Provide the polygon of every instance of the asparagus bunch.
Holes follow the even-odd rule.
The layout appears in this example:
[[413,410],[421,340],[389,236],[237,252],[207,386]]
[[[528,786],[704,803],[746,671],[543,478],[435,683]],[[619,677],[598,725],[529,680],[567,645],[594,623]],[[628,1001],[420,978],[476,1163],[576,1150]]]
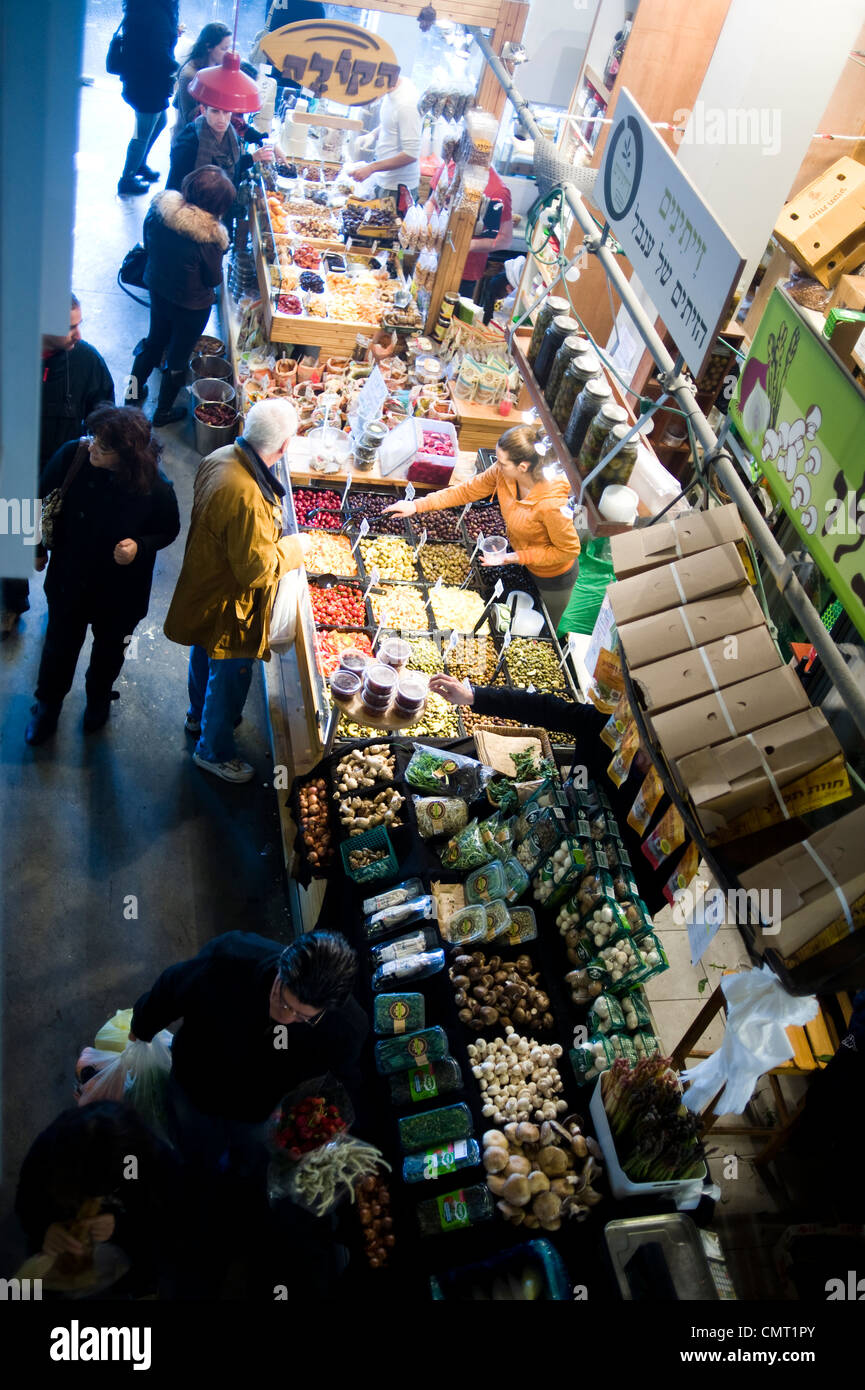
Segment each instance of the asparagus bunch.
[[680,1180],[701,1176],[704,1150],[699,1138],[699,1120],[683,1107],[678,1078],[668,1059],[655,1057],[642,1058],[634,1068],[625,1059],[617,1059],[601,1079],[602,1095],[622,1168],[632,1181],[645,1182]]

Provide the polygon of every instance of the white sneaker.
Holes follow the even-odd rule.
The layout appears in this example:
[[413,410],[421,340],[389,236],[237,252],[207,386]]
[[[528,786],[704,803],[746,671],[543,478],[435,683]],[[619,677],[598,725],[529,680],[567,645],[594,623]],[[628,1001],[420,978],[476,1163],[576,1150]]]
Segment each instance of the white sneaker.
[[229,782],[240,783],[248,782],[256,774],[253,767],[237,758],[224,762],[215,762],[204,759],[196,751],[192,757],[196,765]]

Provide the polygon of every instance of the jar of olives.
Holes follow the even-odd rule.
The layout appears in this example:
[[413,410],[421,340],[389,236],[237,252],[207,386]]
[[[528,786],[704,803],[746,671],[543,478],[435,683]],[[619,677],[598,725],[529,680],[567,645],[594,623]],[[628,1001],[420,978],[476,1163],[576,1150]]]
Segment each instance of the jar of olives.
[[559,315],[554,318],[547,328],[539,351],[533,367],[534,376],[539,386],[545,387],[552,367],[555,356],[567,336],[579,331],[579,323],[568,315]]
[[588,381],[600,375],[600,361],[590,349],[580,351],[568,364],[563,374],[552,405],[552,414],[560,430],[565,432],[575,401]]
[[577,468],[584,478],[597,466],[611,445],[604,443],[614,426],[627,423],[628,418],[626,410],[609,399],[600,408],[591,420],[577,460]]
[[544,391],[547,402],[552,406],[555,400],[564,372],[571,361],[582,351],[588,347],[588,340],[580,334],[569,334],[565,339],[556,353]]
[[537,314],[527,355],[530,364],[534,364],[547,328],[556,315],[566,314],[570,307],[568,299],[558,296],[550,296],[542,304]]
[[591,422],[602,406],[611,400],[612,392],[604,377],[600,376],[587,382],[575,402],[565,429],[564,440],[569,451],[574,457],[578,455]]
[[[636,435],[620,446],[618,452],[606,465],[600,474],[595,477],[588,486],[587,490],[595,501],[599,501],[604,488],[611,484],[626,486],[637,462],[638,448]],[[599,460],[626,438],[632,426],[626,420],[616,424],[611,428],[603,441]]]

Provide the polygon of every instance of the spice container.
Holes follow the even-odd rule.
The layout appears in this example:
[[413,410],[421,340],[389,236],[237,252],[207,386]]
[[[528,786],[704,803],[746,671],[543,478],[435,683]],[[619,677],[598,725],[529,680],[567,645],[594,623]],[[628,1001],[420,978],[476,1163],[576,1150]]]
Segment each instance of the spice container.
[[605,440],[614,426],[627,423],[628,418],[626,410],[609,399],[600,408],[591,420],[577,460],[577,469],[585,476],[594,469],[608,450]]
[[399,675],[394,703],[397,711],[402,715],[413,718],[420,713],[423,708],[428,693],[428,684],[425,676],[420,673],[409,671]]
[[580,334],[576,333],[567,336],[562,343],[555,356],[544,391],[547,402],[552,406],[554,402],[564,374],[569,364],[588,347],[588,340]]
[[589,380],[599,376],[601,371],[600,362],[595,353],[587,349],[578,353],[568,364],[561,379],[552,407],[552,414],[560,430],[564,433],[577,398]]
[[491,942],[508,931],[511,923],[511,917],[506,902],[500,897],[486,904],[487,924],[487,942]]
[[536,939],[538,934],[536,920],[534,911],[528,907],[520,906],[511,908],[511,922],[502,939],[512,946],[521,945]]
[[[638,452],[637,438],[634,436],[621,445],[618,452],[589,485],[588,489],[595,502],[599,500],[604,489],[609,485],[626,485],[637,462]],[[601,458],[623,440],[633,427],[626,421],[613,426],[602,443]]]
[[403,1164],[403,1180],[407,1183],[414,1183],[426,1180],[434,1180],[465,1168],[477,1166],[481,1160],[480,1146],[474,1139],[460,1139],[405,1157]]
[[535,378],[539,386],[545,387],[551,371],[554,359],[565,338],[580,331],[578,321],[566,314],[555,316],[548,327],[533,367]]
[[397,670],[402,670],[406,665],[411,657],[412,651],[410,644],[399,637],[393,636],[385,639],[380,645],[376,655],[378,661]]
[[331,692],[335,700],[347,703],[359,693],[361,686],[361,678],[357,673],[339,668],[333,674],[330,679]]
[[530,365],[534,364],[547,329],[555,316],[567,314],[570,308],[569,300],[560,296],[550,296],[540,307],[533,329],[532,335],[527,354],[528,361]]
[[474,1131],[471,1113],[466,1103],[457,1103],[420,1114],[405,1116],[398,1121],[399,1136],[404,1153],[417,1152],[435,1144],[472,1137]]
[[[528,888],[530,879],[528,874],[523,866],[516,857],[512,856],[503,863],[508,883],[508,888],[504,895],[507,903],[514,903]],[[512,919],[516,917],[515,909],[512,913]]]
[[572,411],[565,428],[564,439],[567,448],[574,457],[578,455],[592,420],[604,404],[611,401],[612,394],[611,389],[604,378],[600,376],[587,382],[574,404]]
[[417,1219],[422,1236],[432,1236],[455,1230],[464,1229],[492,1219],[495,1212],[494,1199],[485,1185],[478,1184],[421,1202],[417,1209]]
[[483,905],[477,904],[459,909],[449,917],[446,923],[440,926],[441,936],[452,945],[464,946],[485,939],[487,930],[486,912]]
[[392,1102],[397,1105],[426,1102],[459,1091],[463,1085],[463,1078],[458,1062],[449,1055],[439,1060],[389,1076],[389,1088]]

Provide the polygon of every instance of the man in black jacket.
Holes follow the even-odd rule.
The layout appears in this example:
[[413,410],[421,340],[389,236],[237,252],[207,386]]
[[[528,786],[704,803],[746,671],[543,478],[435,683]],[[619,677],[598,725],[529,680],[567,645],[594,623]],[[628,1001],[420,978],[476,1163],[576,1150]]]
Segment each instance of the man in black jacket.
[[173,1020],[184,1020],[174,1039],[170,1098],[183,1157],[212,1172],[229,1167],[234,1174],[251,1174],[259,1164],[265,1123],[282,1098],[302,1082],[331,1073],[351,1091],[359,1086],[359,1052],[369,1027],[364,1012],[350,995],[357,969],[357,956],[342,936],[324,931],[306,934],[286,948],[259,935],[237,931],[214,938],[193,959],[169,967],[135,1005],[130,1036],[148,1041]]
[[[102,403],[114,404],[114,384],[106,363],[96,349],[81,338],[82,309],[79,300],[71,295],[69,334],[65,335],[42,335],[42,386],[39,464],[40,480],[48,462],[63,445],[80,437],[84,432],[84,420]],[[4,638],[12,632],[21,614],[29,609],[29,580],[3,578],[0,599],[0,638]]]

